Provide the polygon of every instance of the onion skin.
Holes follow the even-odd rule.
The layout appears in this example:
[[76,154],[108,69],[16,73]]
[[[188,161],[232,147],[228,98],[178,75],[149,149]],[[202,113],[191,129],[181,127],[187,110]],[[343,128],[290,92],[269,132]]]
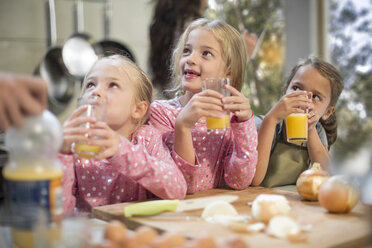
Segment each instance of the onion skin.
[[319,203],[331,213],[346,213],[350,211],[357,203],[359,199],[357,186],[347,176],[337,175],[338,176],[333,176],[326,180],[321,186],[319,190]]
[[328,172],[322,169],[319,163],[313,163],[312,167],[309,169],[302,172],[298,178],[296,183],[296,187],[298,192],[304,199],[313,201],[317,201],[318,199],[318,195],[319,189],[321,185],[325,180],[329,178],[329,176]]

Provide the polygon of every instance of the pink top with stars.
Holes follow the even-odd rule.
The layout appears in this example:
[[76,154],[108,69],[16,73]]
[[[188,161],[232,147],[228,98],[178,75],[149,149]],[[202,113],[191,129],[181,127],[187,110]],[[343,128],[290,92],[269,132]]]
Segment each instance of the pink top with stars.
[[98,161],[94,160],[77,158],[72,155],[66,155],[60,154],[59,157],[64,166],[63,184],[64,210],[66,214],[70,214],[74,209],[80,212],[90,212],[92,207],[130,201],[139,201],[155,197],[166,199],[184,199],[186,192],[186,183],[181,171],[178,169],[173,160],[168,149],[162,141],[159,131],[150,125],[145,125],[133,134],[132,142],[121,136],[118,151],[114,156],[106,160],[102,160]]
[[154,101],[151,106],[152,113],[150,117],[150,122],[163,132],[163,139],[171,151],[172,156],[176,163],[184,174],[187,184],[187,193],[191,193],[212,188],[223,187],[227,184],[230,187],[234,189],[244,189],[250,185],[254,175],[257,161],[257,133],[253,117],[244,122],[237,122],[237,117],[232,115],[230,129],[207,131],[205,120],[199,120],[191,130],[196,157],[195,164],[190,164],[184,160],[174,152],[174,131],[176,118],[182,109],[178,97],[167,101],[165,100]]

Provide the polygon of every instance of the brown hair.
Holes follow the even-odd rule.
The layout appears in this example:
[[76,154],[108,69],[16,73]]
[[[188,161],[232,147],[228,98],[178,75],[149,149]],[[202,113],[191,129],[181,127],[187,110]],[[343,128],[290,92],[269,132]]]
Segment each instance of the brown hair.
[[[153,93],[153,89],[152,84],[150,79],[144,71],[140,68],[131,60],[125,56],[119,55],[110,55],[112,56],[103,57],[99,58],[91,68],[99,62],[108,61],[113,64],[118,66],[118,68],[126,73],[135,86],[135,92],[134,96],[136,102],[145,101],[150,105],[152,101]],[[149,116],[150,108],[148,106],[146,113],[140,121],[138,125],[143,125],[147,120]],[[84,80],[84,86],[86,83],[86,76]],[[85,92],[85,87],[83,87],[83,93]],[[89,75],[89,71],[85,76]]]
[[178,38],[183,32],[186,26],[192,21],[201,17],[199,12],[201,5],[201,0],[153,0],[156,4],[153,17],[150,28],[150,39],[151,45],[149,61],[154,85],[161,85],[164,89],[170,80],[170,60],[173,48]]
[[181,79],[179,74],[180,70],[179,66],[179,62],[182,56],[185,44],[191,31],[198,28],[203,28],[213,33],[214,36],[221,46],[222,56],[225,62],[227,74],[229,75],[231,82],[231,86],[240,91],[242,88],[247,58],[247,54],[244,40],[239,32],[233,27],[226,23],[219,20],[209,20],[204,18],[200,18],[192,22],[187,28],[182,35],[173,53],[172,62],[172,80],[176,90],[180,90],[181,86]]
[[[305,60],[300,61],[292,70],[285,84],[285,88],[287,88],[298,70],[301,66],[310,65],[314,68],[324,77],[329,80],[331,88],[331,98],[329,106],[335,106],[342,91],[344,85],[343,80],[338,71],[334,66],[329,63],[322,60],[314,56],[310,56]],[[334,112],[327,120],[320,119],[320,122],[325,130],[327,135],[328,147],[329,147],[336,141],[337,137],[337,121],[336,112]]]

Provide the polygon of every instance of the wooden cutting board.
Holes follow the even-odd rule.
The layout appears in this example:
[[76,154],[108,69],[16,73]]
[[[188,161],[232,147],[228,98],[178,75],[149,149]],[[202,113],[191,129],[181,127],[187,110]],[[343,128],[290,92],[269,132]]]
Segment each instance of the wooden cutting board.
[[175,231],[192,238],[200,236],[202,232],[213,236],[218,243],[222,242],[231,235],[238,235],[242,237],[251,248],[258,247],[364,247],[371,243],[372,236],[370,219],[372,218],[367,213],[367,207],[360,203],[348,214],[332,214],[328,212],[316,202],[303,201],[293,187],[291,191],[258,187],[251,187],[242,191],[222,189],[213,189],[196,193],[197,194],[187,196],[187,199],[222,194],[234,194],[239,196],[238,200],[232,203],[240,214],[251,214],[251,207],[247,204],[254,200],[259,194],[278,194],[283,195],[290,201],[291,209],[291,213],[302,226],[310,227],[309,231],[305,232],[308,241],[300,243],[291,243],[286,240],[282,240],[271,237],[265,233],[247,234],[237,233],[222,225],[209,223],[204,221],[199,218],[203,209],[177,213],[168,212],[152,217],[145,217],[125,218],[123,214],[123,208],[127,203],[116,204],[93,208],[93,217],[107,221],[114,219],[118,219],[125,223],[128,228],[133,229],[141,225],[150,225],[160,231]]

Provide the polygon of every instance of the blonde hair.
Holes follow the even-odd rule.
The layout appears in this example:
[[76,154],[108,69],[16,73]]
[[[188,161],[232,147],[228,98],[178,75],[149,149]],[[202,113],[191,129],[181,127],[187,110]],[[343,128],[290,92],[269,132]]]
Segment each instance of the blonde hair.
[[[103,57],[99,58],[91,68],[92,70],[97,63],[101,62],[106,61],[114,65],[117,65],[119,70],[123,71],[124,73],[128,75],[129,79],[134,83],[134,87],[135,93],[134,95],[136,103],[143,101],[148,102],[148,107],[146,113],[143,117],[139,122],[139,125],[142,125],[147,122],[149,116],[150,110],[150,105],[152,101],[153,97],[153,87],[150,79],[144,71],[135,64],[135,63],[125,56],[119,55],[110,55],[112,56]],[[86,79],[88,75],[89,75],[91,71],[89,71],[86,75],[84,79],[82,95],[85,91]]]
[[[285,89],[287,88],[300,67],[310,65],[314,68],[325,78],[329,80],[331,89],[331,98],[329,106],[335,106],[342,91],[344,85],[343,80],[337,69],[333,65],[318,58],[314,56],[310,56],[306,59],[301,61],[292,69],[290,74],[285,84]],[[325,130],[327,135],[328,147],[329,147],[336,141],[337,137],[337,121],[336,112],[334,112],[327,120],[320,119],[320,122]]]
[[221,46],[222,54],[222,58],[225,62],[227,75],[229,75],[231,81],[231,85],[235,88],[240,91],[243,84],[247,55],[245,43],[240,33],[233,27],[226,23],[219,20],[209,20],[204,18],[200,18],[192,22],[186,29],[180,38],[176,47],[175,48],[173,53],[171,66],[172,72],[172,80],[174,87],[172,91],[176,91],[181,89],[181,78],[179,74],[180,71],[179,62],[182,56],[184,47],[189,36],[190,32],[198,28],[204,28],[212,33]]

